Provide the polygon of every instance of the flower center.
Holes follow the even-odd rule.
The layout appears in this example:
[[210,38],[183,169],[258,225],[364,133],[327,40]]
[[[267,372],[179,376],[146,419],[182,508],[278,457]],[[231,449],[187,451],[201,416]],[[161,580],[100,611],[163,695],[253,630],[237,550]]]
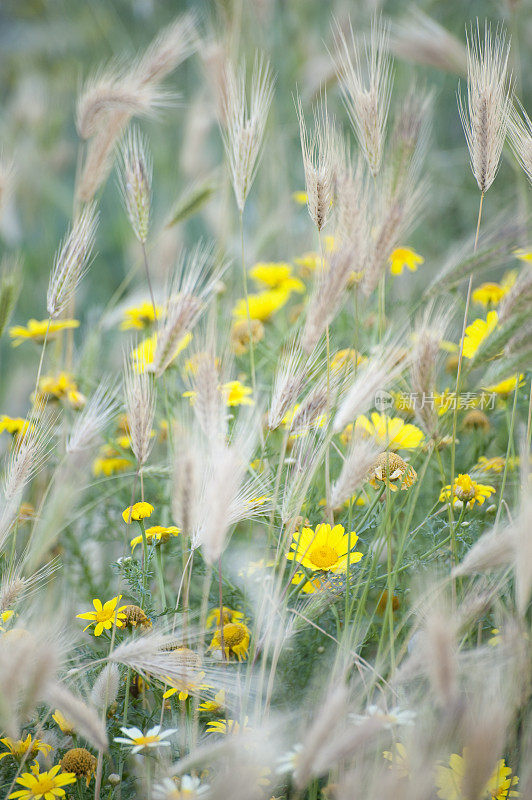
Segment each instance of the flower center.
[[460,476],[457,480],[454,491],[455,495],[459,500],[466,501],[472,500],[475,496],[476,490],[476,485],[469,476]]
[[38,780],[32,789],[33,795],[45,794],[55,788],[55,782],[52,778],[42,776]]
[[135,745],[147,745],[159,741],[159,735],[152,735],[150,736],[144,736],[138,737],[133,740]]
[[244,640],[246,632],[244,626],[236,623],[230,623],[223,626],[224,645],[231,648],[238,645]]
[[313,548],[312,549],[309,554],[309,558],[319,569],[327,569],[333,565],[338,561],[338,554],[336,550],[328,545],[320,545]]

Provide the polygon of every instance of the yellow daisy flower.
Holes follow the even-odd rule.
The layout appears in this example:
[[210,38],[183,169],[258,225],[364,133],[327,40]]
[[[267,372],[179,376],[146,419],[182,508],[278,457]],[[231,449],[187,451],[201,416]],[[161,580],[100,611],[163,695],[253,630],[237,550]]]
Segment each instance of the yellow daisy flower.
[[[131,353],[131,357],[136,371],[142,372],[148,370],[152,367],[155,357],[157,342],[157,334],[155,333],[141,342]],[[185,349],[192,339],[192,333],[186,333],[179,341],[172,356],[171,361],[175,360],[180,353]]]
[[249,271],[249,275],[258,283],[270,289],[284,289],[301,293],[305,291],[305,285],[300,279],[293,276],[292,271],[292,264],[285,262],[258,262]]
[[[496,384],[483,387],[486,392],[495,393],[504,397],[506,397],[515,390],[517,382],[517,376],[514,376],[506,379]],[[519,388],[524,384],[524,374],[519,374]]]
[[394,275],[401,275],[405,267],[412,271],[416,271],[418,266],[419,265],[424,263],[424,258],[408,247],[401,247],[395,249],[391,254],[388,260],[390,265],[390,272]]
[[225,705],[225,691],[226,690],[222,689],[216,693],[213,700],[209,700],[205,701],[199,705],[199,710],[209,713],[216,714],[220,713],[224,709]]
[[386,760],[391,761],[390,768],[396,771],[398,777],[405,778],[409,777],[411,769],[407,751],[405,746],[401,743],[398,742],[394,744],[392,751],[383,751],[383,756]]
[[138,502],[133,505],[128,507],[122,512],[122,516],[127,525],[134,521],[139,521],[150,517],[155,508],[149,503],[141,501],[143,502]]
[[[448,766],[441,765],[436,767],[436,780],[437,796],[442,800],[465,800],[464,787],[466,771],[467,748],[463,748],[463,755],[452,754],[449,759]],[[501,759],[497,762],[489,779],[479,796],[491,800],[506,800],[511,797],[518,797],[520,793],[512,789],[518,782],[518,776],[512,776],[511,769],[505,765],[505,760]]]
[[26,738],[17,740],[8,737],[0,739],[0,742],[8,748],[7,751],[0,754],[0,760],[6,757],[11,756],[15,759],[20,761],[22,758],[31,759],[35,758],[40,751],[47,756],[52,749],[51,745],[44,743],[37,739],[33,739],[29,733]]
[[115,623],[118,628],[123,627],[126,616],[123,612],[126,606],[116,607],[122,596],[118,596],[108,601],[103,605],[99,599],[93,599],[93,605],[95,610],[76,615],[79,619],[90,620],[89,624],[84,629],[85,632],[92,624],[96,623],[94,633],[95,636],[100,636],[104,629],[107,630],[111,629]]
[[[347,569],[349,546],[354,547],[358,539],[357,533],[353,530],[349,536],[342,525],[332,526],[327,523],[321,523],[316,526],[315,530],[308,527],[302,527],[301,531],[294,531],[291,551],[285,555],[288,560],[294,560],[302,566],[313,571],[317,570],[338,573],[345,573]],[[351,551],[349,557],[350,564],[357,563],[363,556],[362,552]]]
[[[137,329],[143,329],[155,321],[153,304],[149,301],[145,301],[137,305],[124,310],[124,318],[120,325],[120,330]],[[155,305],[158,320],[162,318],[164,311],[164,307]]]
[[354,349],[352,348],[346,348],[336,352],[331,360],[330,365],[331,371],[345,369],[346,367],[353,367],[358,366],[367,361],[367,358]]
[[292,193],[292,200],[299,205],[306,205],[308,201],[308,196],[307,192],[303,191],[296,191]]
[[497,283],[486,282],[482,284],[473,291],[472,296],[472,301],[484,306],[493,305],[498,305],[500,301],[507,293],[510,290]]
[[[474,481],[469,474],[459,474],[454,481],[453,488],[454,504],[461,507],[464,502],[471,509],[476,502],[480,505],[495,492],[494,486],[480,484]],[[441,491],[439,501],[442,502],[449,500],[451,496],[451,486],[447,485]]]
[[237,721],[232,719],[222,719],[208,722],[206,728],[207,733],[236,734],[240,733],[241,731],[246,732],[251,730],[248,724],[248,717],[246,717],[243,726]]
[[[424,439],[423,431],[411,423],[407,423],[399,417],[390,418],[385,414],[372,411],[370,420],[364,414],[357,418],[355,424],[355,435],[359,434],[373,438],[379,446],[393,450],[404,449],[415,449],[423,443]],[[349,441],[352,430],[352,424],[344,430],[344,440]]]
[[321,257],[319,253],[315,252],[307,252],[298,257],[294,258],[294,263],[298,266],[300,274],[305,278],[311,277],[321,266]]
[[265,333],[264,325],[260,320],[256,319],[247,320],[247,319],[238,319],[234,321],[231,328],[230,339],[231,348],[235,355],[240,356],[248,351],[250,340],[250,329],[251,331],[251,338],[253,345],[263,340]]
[[470,325],[466,328],[463,347],[463,357],[470,359],[474,356],[481,344],[491,333],[496,327],[498,323],[498,315],[496,311],[489,311],[485,320],[481,319],[477,319]]
[[387,451],[379,454],[368,476],[368,479],[374,488],[378,487],[378,481],[387,485],[391,491],[406,490],[412,486],[417,480],[417,474],[413,467],[395,453]]
[[71,735],[75,733],[75,729],[73,725],[70,721],[66,719],[60,711],[56,709],[54,714],[52,714],[52,718],[56,723],[60,729],[63,734],[67,735]]
[[242,384],[239,380],[234,380],[222,385],[221,389],[226,401],[226,406],[254,405],[254,401],[250,396],[252,393],[252,388]]
[[43,343],[48,329],[48,339],[53,338],[60,331],[79,327],[79,321],[72,319],[59,320],[53,321],[49,324],[48,320],[38,321],[34,319],[30,319],[26,326],[14,326],[9,329],[9,335],[13,340],[12,345],[15,347],[27,340],[32,340],[39,343]]
[[102,454],[95,459],[92,465],[93,474],[97,477],[101,475],[108,476],[127,470],[132,466],[132,462],[122,456],[114,455],[105,455],[106,451],[113,450],[106,445],[102,450]]
[[517,249],[513,251],[513,255],[520,260],[528,263],[532,262],[532,251],[528,251],[523,249]]
[[[1,613],[0,615],[0,619],[2,623],[9,621],[12,617],[15,611],[11,610],[5,610],[7,611]],[[0,623],[0,631],[5,631],[5,628]]]
[[79,391],[77,385],[70,374],[62,372],[55,376],[45,376],[40,379],[38,387],[38,399],[52,399],[66,401],[74,408],[79,408],[85,405],[86,399]]
[[[232,622],[243,622],[244,618],[244,613],[237,611],[225,606],[222,607],[223,623],[225,624]],[[220,607],[218,606],[211,609],[208,614],[206,620],[206,628],[209,629],[215,626],[218,627],[220,624]]]
[[65,797],[65,792],[62,787],[76,782],[76,774],[67,772],[58,775],[61,766],[58,764],[48,771],[40,773],[38,765],[32,769],[31,773],[24,773],[16,779],[17,783],[25,788],[9,794],[9,799],[20,798],[20,800],[40,800],[41,797],[45,800],[55,800],[56,797]]
[[6,431],[12,435],[17,436],[25,434],[28,428],[29,424],[28,420],[20,417],[16,418],[5,415],[0,415],[0,433]]
[[[171,537],[177,537],[181,530],[175,526],[162,527],[164,526],[153,526],[146,529],[145,533],[148,544],[158,544],[166,542]],[[132,552],[138,544],[142,544],[143,539],[141,535],[132,538],[130,542]]]
[[200,671],[196,673],[179,680],[172,678],[166,678],[166,682],[172,686],[163,694],[163,698],[167,699],[177,693],[179,701],[184,701],[188,698],[190,694],[196,694],[203,690],[213,688],[208,684],[204,683],[205,671]]
[[[268,320],[272,315],[286,304],[290,297],[290,290],[283,288],[277,288],[264,291],[257,294],[252,294],[248,295],[248,299],[249,315],[251,319],[257,319],[264,322]],[[247,319],[247,315],[245,299],[243,297],[237,301],[232,313],[235,318]]]
[[[250,639],[250,632],[247,626],[241,622],[230,622],[223,625],[223,639],[225,655],[228,659],[232,653],[241,661],[246,659],[249,647]],[[218,626],[211,641],[209,649],[214,650],[221,650],[221,631]]]

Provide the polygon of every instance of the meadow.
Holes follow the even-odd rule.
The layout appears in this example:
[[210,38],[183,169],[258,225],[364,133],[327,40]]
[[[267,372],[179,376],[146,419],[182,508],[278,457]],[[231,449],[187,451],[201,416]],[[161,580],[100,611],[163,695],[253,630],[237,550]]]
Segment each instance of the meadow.
[[0,90],[2,94],[0,174],[0,794],[8,800],[130,800],[501,800],[532,797],[532,504],[530,490],[532,419],[532,248],[528,210],[532,177],[532,123],[529,116],[532,16],[529,0],[457,3],[270,1],[60,3],[25,0],[0,9]]

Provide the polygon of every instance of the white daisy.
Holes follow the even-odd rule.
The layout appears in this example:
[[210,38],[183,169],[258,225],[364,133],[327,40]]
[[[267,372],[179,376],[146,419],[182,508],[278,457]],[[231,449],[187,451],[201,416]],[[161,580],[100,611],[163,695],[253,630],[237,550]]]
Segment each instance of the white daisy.
[[139,728],[135,727],[127,728],[122,726],[120,730],[129,738],[119,737],[115,737],[113,741],[131,746],[131,752],[134,754],[148,748],[156,748],[162,746],[170,746],[170,742],[163,740],[177,732],[177,729],[169,729],[161,732],[161,725],[156,725],[144,734]]
[[299,743],[294,746],[292,750],[277,759],[277,765],[276,772],[280,775],[294,772],[297,766],[298,757],[303,748],[303,745]]
[[200,780],[197,776],[184,775],[181,779],[179,787],[177,781],[170,778],[165,778],[153,787],[153,800],[195,800],[205,795],[209,790],[209,784],[201,784]]
[[365,714],[350,714],[351,720],[357,724],[367,721],[369,719],[373,719],[380,722],[385,729],[390,730],[394,727],[399,726],[408,726],[413,725],[416,717],[415,712],[397,707],[392,708],[388,713],[376,705],[373,704],[367,707]]

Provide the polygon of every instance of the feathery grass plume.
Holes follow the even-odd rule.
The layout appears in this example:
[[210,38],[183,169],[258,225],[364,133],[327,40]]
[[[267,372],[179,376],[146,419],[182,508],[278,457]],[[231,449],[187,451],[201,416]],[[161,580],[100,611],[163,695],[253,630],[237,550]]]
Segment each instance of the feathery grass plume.
[[458,673],[457,650],[454,619],[442,608],[437,609],[433,607],[428,612],[425,620],[423,645],[424,653],[424,665],[439,705],[444,709],[451,710],[455,707],[458,694]]
[[335,318],[347,296],[345,289],[357,264],[354,260],[355,252],[348,242],[341,244],[340,248],[332,254],[328,268],[319,272],[315,279],[313,291],[307,307],[305,323],[301,336],[301,346],[308,355],[315,349],[322,335]]
[[238,70],[233,63],[228,62],[226,68],[226,95],[222,98],[223,108],[223,116],[220,123],[225,150],[238,209],[242,213],[257,170],[261,154],[267,117],[272,100],[274,84],[270,66],[262,54],[257,53],[254,61],[249,102],[246,95],[246,79],[245,62]]
[[414,81],[403,99],[394,121],[391,137],[391,155],[395,176],[395,185],[400,185],[408,173],[414,176],[419,176],[427,150],[431,127],[434,95],[433,91],[424,91]]
[[393,26],[390,47],[396,56],[405,60],[437,69],[465,76],[467,68],[467,55],[464,44],[432,18],[416,7],[412,7],[407,18]]
[[[324,456],[330,441],[326,428],[311,428],[305,436],[297,437],[294,445],[287,460],[288,468],[285,477],[284,489],[281,510],[282,521],[286,524],[294,520],[299,513],[317,469],[323,464]],[[288,529],[287,537],[293,532]]]
[[201,500],[196,527],[193,533],[192,544],[194,548],[201,546],[207,563],[212,564],[219,558],[227,543],[227,538],[232,527],[238,522],[266,514],[271,509],[265,497],[266,488],[263,480],[253,473],[251,477],[246,477],[258,437],[261,420],[257,412],[240,416],[232,432],[232,437],[229,443],[214,440],[209,442],[201,478]]
[[333,484],[331,495],[331,505],[333,509],[339,509],[346,501],[350,499],[367,479],[367,475],[379,453],[379,449],[373,440],[363,440],[353,436],[344,460],[341,471],[337,479]]
[[113,150],[116,142],[125,130],[132,116],[149,116],[159,108],[169,104],[174,96],[159,87],[159,83],[194,51],[195,16],[187,13],[179,17],[161,33],[135,62],[112,68],[90,79],[85,86],[78,101],[77,114],[77,128],[82,139],[90,139],[76,191],[78,198],[85,202],[91,200],[101,184],[105,181],[112,165]]
[[336,414],[333,424],[333,432],[339,433],[358,416],[365,413],[374,405],[377,393],[391,385],[401,372],[409,366],[411,355],[404,355],[394,341],[390,340],[379,347],[364,364],[360,364],[355,378]]
[[47,292],[47,310],[52,319],[59,317],[69,305],[79,283],[88,269],[95,238],[98,216],[95,203],[91,203],[84,208],[79,216],[75,221],[70,232],[62,243],[55,257]]
[[164,322],[159,326],[153,368],[157,379],[163,374],[174,358],[179,342],[186,333],[190,333],[206,306],[225,268],[224,264],[213,268],[214,254],[213,247],[200,244],[190,254],[182,251],[175,268],[168,290]]
[[116,414],[118,410],[115,388],[112,381],[103,379],[100,383],[87,402],[81,413],[77,416],[66,444],[66,453],[70,455],[80,454],[92,448],[98,443],[99,437]]
[[505,267],[511,257],[514,250],[522,246],[523,239],[527,236],[527,223],[519,216],[512,212],[512,214],[504,213],[492,220],[485,230],[480,232],[476,252],[474,248],[475,234],[470,234],[460,242],[451,246],[443,264],[439,268],[434,278],[425,291],[426,297],[443,288],[452,289],[458,287],[462,280],[472,274],[477,278],[485,271]]
[[18,256],[10,256],[4,255],[0,264],[0,338],[8,324],[20,293],[22,282],[22,275],[21,262]]
[[[529,606],[532,587],[532,502],[530,498],[530,490],[527,466],[523,470],[524,475],[523,484],[523,494],[522,505],[518,517],[513,525],[515,592],[517,610],[521,616],[525,615]],[[527,446],[523,444],[521,456],[523,465],[527,465],[529,460],[529,455]]]
[[389,53],[389,27],[380,17],[375,16],[372,22],[369,44],[364,34],[362,46],[356,39],[350,22],[350,42],[337,22],[335,31],[336,51],[334,58],[337,72],[341,84],[345,105],[360,146],[366,158],[372,174],[377,175],[380,169],[383,155],[387,120],[392,90],[393,78]]
[[0,513],[0,552],[4,546],[14,520],[25,487],[40,470],[52,453],[53,448],[52,442],[55,432],[55,417],[45,415],[45,406],[42,402],[33,407],[26,431],[17,437],[7,461],[2,484],[3,507]]
[[106,727],[96,710],[73,693],[59,681],[50,680],[46,686],[42,697],[50,707],[59,709],[72,725],[76,732],[98,750],[107,750],[107,742]]
[[21,728],[33,714],[36,705],[44,700],[50,682],[54,679],[58,666],[58,645],[57,638],[41,620],[39,629],[28,630],[21,627],[13,628],[1,637],[0,654],[0,725],[7,735],[16,739],[20,738]]
[[532,122],[522,104],[517,99],[518,107],[513,106],[510,111],[509,129],[508,129],[510,144],[515,156],[529,180],[532,184]]
[[279,427],[288,412],[296,403],[306,386],[316,367],[319,351],[315,351],[307,357],[302,350],[299,336],[294,336],[290,340],[280,356],[273,381],[272,396],[268,413],[268,427],[273,430]]
[[108,708],[113,705],[117,698],[120,684],[120,673],[117,664],[108,663],[102,669],[98,675],[92,687],[90,695],[90,701],[93,707],[99,712],[104,711]]
[[4,156],[4,155],[0,150],[0,219],[9,201],[13,192],[14,174],[14,164],[12,160]]
[[153,445],[152,428],[155,414],[156,398],[156,389],[153,375],[147,372],[145,362],[136,358],[131,361],[130,355],[124,355],[124,390],[128,432],[131,448],[137,461],[137,466],[139,470],[146,464]]
[[194,365],[191,383],[194,394],[193,411],[194,416],[207,440],[217,439],[222,442],[226,439],[228,424],[228,414],[224,396],[221,386],[225,381],[222,375],[226,370],[223,359],[216,356],[216,344],[218,337],[217,333],[213,326],[209,325],[206,336],[201,339],[190,361]]
[[18,563],[9,568],[2,576],[2,580],[0,586],[0,613],[11,609],[24,598],[27,599],[45,583],[49,580],[60,567],[60,558],[55,558],[36,571],[32,573],[27,577],[22,575],[22,565]]
[[446,318],[449,314],[449,309],[437,308],[429,303],[414,330],[414,346],[410,369],[410,381],[412,392],[422,402],[415,404],[415,415],[427,433],[432,437],[436,434],[438,427],[438,418],[433,403],[429,403],[429,398],[433,396],[436,389],[436,383],[438,359],[441,354],[440,343],[444,339],[447,325]]
[[362,283],[362,290],[366,296],[370,295],[376,287],[386,267],[389,256],[408,236],[414,224],[419,224],[427,188],[424,181],[418,181],[411,168],[397,180],[399,176],[394,173],[392,164],[382,173],[380,185],[377,189],[375,205],[375,221],[374,236],[371,241]]
[[458,88],[458,104],[460,116],[470,156],[471,168],[481,193],[485,194],[495,179],[508,127],[511,105],[511,80],[508,73],[508,64],[510,45],[506,43],[505,32],[497,27],[493,37],[491,27],[485,20],[483,43],[481,39],[479,23],[477,18],[476,31],[471,27],[467,42],[467,70],[468,92],[467,109]]
[[296,107],[300,131],[300,137],[307,196],[307,205],[310,216],[319,232],[324,228],[329,218],[333,199],[335,160],[335,133],[333,121],[329,119],[326,94],[324,94],[313,109],[314,119],[314,130],[310,136],[306,126],[301,97],[297,94]]
[[371,237],[371,212],[373,200],[371,187],[366,163],[362,155],[358,154],[356,164],[354,166],[349,143],[346,139],[337,143],[336,154],[335,172],[336,234],[341,242],[348,242],[353,251],[353,260],[358,271],[364,269]]
[[514,551],[514,537],[510,528],[495,527],[482,535],[470,549],[462,560],[453,570],[452,575],[456,577],[481,573],[499,569],[512,563]]
[[152,161],[146,139],[136,125],[127,131],[120,148],[118,182],[123,202],[133,230],[140,243],[145,244],[148,234],[151,201],[152,179]]
[[512,711],[512,705],[504,696],[501,683],[494,680],[495,665],[485,665],[482,670],[484,679],[481,686],[477,687],[467,706],[463,726],[464,750],[468,753],[465,759],[462,789],[463,797],[481,798],[486,786],[493,772],[494,765],[504,751],[507,731]]
[[301,401],[289,424],[290,434],[295,435],[308,432],[312,427],[328,424],[324,417],[329,409],[331,402],[338,403],[345,388],[345,384],[342,380],[344,375],[341,369],[336,369],[330,373],[328,381],[326,371],[316,376],[314,384],[306,395]]

